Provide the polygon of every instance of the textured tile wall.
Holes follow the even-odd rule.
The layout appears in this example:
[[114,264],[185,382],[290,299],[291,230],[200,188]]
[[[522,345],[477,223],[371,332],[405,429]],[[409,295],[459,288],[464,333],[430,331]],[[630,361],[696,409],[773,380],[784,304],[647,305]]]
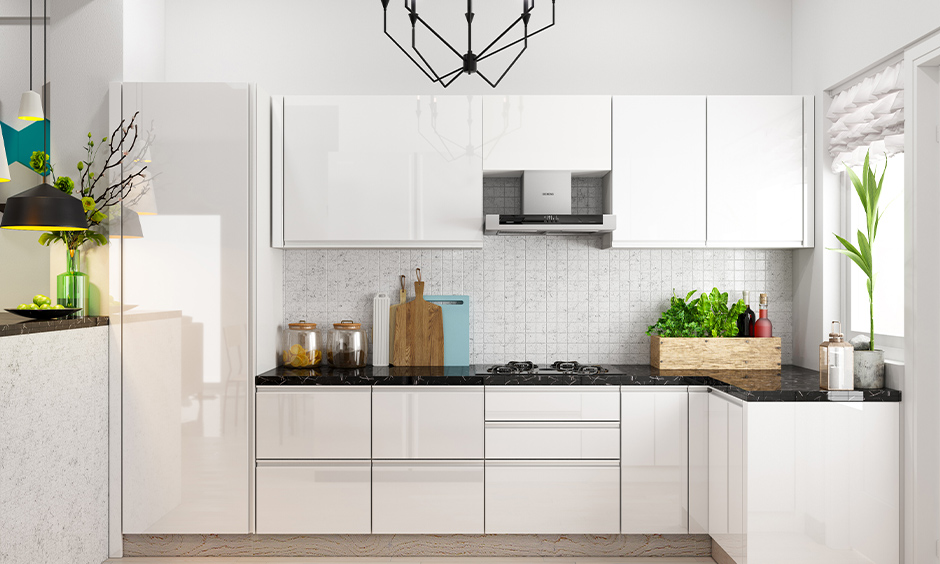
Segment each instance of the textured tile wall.
[[414,268],[421,267],[428,294],[468,294],[471,298],[471,362],[485,363],[527,359],[540,363],[560,359],[608,363],[648,363],[649,339],[644,333],[666,307],[673,292],[683,295],[691,289],[708,290],[715,286],[737,298],[744,289],[751,290],[752,308],[757,311],[757,292],[768,292],[775,335],[782,337],[783,363],[790,362],[792,354],[792,251],[743,250],[601,250],[599,236],[486,236],[482,250],[293,250],[285,252],[285,322],[307,319],[328,327],[344,319],[355,319],[371,329],[373,296],[378,292],[388,292],[396,304],[398,274],[408,274],[410,299],[413,295]]

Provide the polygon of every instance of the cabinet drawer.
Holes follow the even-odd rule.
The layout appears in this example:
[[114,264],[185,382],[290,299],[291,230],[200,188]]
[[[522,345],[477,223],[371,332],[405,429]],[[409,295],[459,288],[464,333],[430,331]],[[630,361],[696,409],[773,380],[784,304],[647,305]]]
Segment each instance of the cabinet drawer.
[[487,422],[485,428],[485,450],[487,459],[618,459],[620,455],[619,441],[620,437],[619,423],[615,422]]
[[532,386],[534,387],[486,389],[486,405],[485,416],[488,421],[620,421],[619,387],[582,386],[568,387],[552,387]]
[[486,461],[486,532],[516,534],[618,534],[620,529],[619,488],[619,469],[617,461],[583,461],[563,463],[554,461]]
[[372,512],[373,534],[483,534],[484,502],[484,470],[483,461],[374,461],[372,490],[373,500]]
[[318,387],[287,388],[282,388],[272,391],[259,387],[257,395],[256,436],[257,457],[261,459],[370,459],[370,405],[371,391],[368,387]]
[[375,388],[373,395],[373,418],[372,423],[373,459],[483,459],[483,388],[479,386],[469,387],[425,387],[409,390]]
[[370,495],[371,463],[367,461],[318,462],[313,463],[269,461],[259,463],[256,476],[256,528],[258,533],[279,534],[367,534],[371,532]]

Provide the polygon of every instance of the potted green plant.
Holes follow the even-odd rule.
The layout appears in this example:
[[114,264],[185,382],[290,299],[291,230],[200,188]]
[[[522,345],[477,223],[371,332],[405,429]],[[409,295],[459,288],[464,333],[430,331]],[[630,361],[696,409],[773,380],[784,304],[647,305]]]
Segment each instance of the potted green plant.
[[729,305],[728,294],[713,288],[710,293],[704,293],[693,299],[697,291],[693,290],[684,297],[674,296],[670,299],[670,306],[655,324],[648,326],[647,335],[651,336],[650,351],[650,362],[653,367],[663,370],[771,370],[781,368],[781,346],[779,338],[738,338],[737,318],[747,307],[743,299]]
[[853,261],[866,276],[866,283],[869,300],[870,324],[870,335],[869,350],[854,350],[854,388],[859,389],[879,389],[884,387],[884,351],[875,349],[875,339],[873,297],[875,278],[872,250],[883,211],[879,209],[879,202],[886,169],[886,164],[879,181],[870,165],[869,155],[867,152],[859,178],[848,166],[846,168],[866,215],[866,232],[857,231],[857,246],[834,233],[843,248],[830,249],[841,253]]

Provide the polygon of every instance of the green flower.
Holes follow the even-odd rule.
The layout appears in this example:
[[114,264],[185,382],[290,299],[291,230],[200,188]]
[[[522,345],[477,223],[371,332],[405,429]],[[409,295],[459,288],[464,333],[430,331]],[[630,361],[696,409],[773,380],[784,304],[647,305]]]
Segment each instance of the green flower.
[[80,161],[79,163],[78,161],[77,168],[80,172],[81,171],[84,169],[84,163]]
[[90,197],[82,197],[82,203],[83,207],[86,212],[93,210],[95,207],[95,200]]
[[75,186],[73,181],[70,177],[62,176],[55,180],[54,186],[61,191],[71,195]]
[[30,161],[30,168],[36,172],[43,175],[48,172],[48,155],[42,151],[34,151],[31,156]]
[[92,221],[99,223],[105,220],[106,216],[103,212],[99,211],[92,216]]

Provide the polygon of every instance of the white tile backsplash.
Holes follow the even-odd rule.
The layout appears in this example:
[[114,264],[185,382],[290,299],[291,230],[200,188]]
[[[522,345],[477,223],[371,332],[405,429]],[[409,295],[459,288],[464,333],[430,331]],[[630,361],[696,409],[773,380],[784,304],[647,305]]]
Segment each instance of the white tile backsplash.
[[600,236],[486,236],[482,250],[288,250],[285,256],[285,323],[305,319],[326,328],[344,319],[353,319],[371,330],[373,296],[379,292],[389,293],[394,304],[398,299],[398,275],[407,274],[409,300],[414,296],[415,267],[421,267],[427,294],[467,294],[471,300],[471,363],[492,363],[526,359],[542,363],[563,358],[584,362],[646,364],[649,360],[649,338],[644,334],[648,326],[656,321],[673,294],[684,295],[692,289],[707,291],[716,286],[736,300],[744,289],[751,291],[751,307],[757,312],[758,293],[767,292],[775,336],[781,336],[783,363],[792,361],[792,252],[784,250],[680,250],[600,249]]

